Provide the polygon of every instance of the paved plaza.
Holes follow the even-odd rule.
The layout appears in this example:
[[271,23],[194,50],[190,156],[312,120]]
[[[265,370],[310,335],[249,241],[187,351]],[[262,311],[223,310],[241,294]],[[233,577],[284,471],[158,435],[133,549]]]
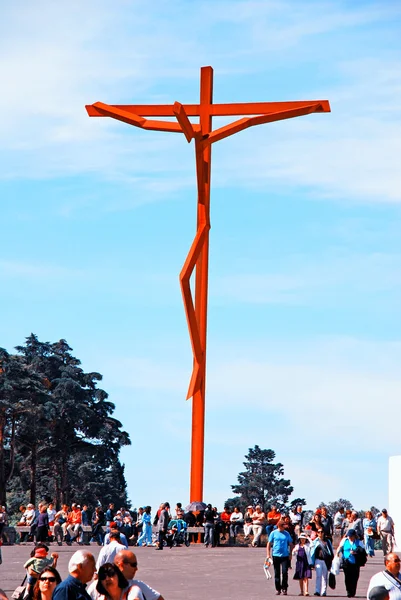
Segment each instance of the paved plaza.
[[[188,548],[184,547],[169,549],[157,552],[152,548],[133,548],[137,555],[139,567],[138,577],[162,593],[166,600],[190,600],[211,599],[226,600],[241,599],[252,600],[269,599],[275,597],[274,580],[267,581],[262,567],[265,555],[265,548],[236,548],[226,547],[206,549],[201,545],[195,544]],[[32,545],[16,546],[3,546],[3,563],[0,567],[0,587],[4,589],[10,598],[10,593],[20,584],[24,574],[22,565],[29,557]],[[366,567],[362,568],[356,597],[366,597],[367,584],[372,575],[382,569],[383,562],[382,553],[378,552],[376,557],[368,561]],[[60,548],[52,544],[51,551],[58,551],[60,555],[58,568],[63,579],[66,578],[68,561],[71,555],[78,547],[69,547],[64,545]],[[328,595],[335,598],[346,597],[342,572],[337,579],[337,590],[328,590]],[[288,596],[298,596],[299,592],[298,582],[292,580],[293,572],[290,571],[290,586],[288,592]],[[97,556],[99,552],[99,546],[84,547]],[[314,577],[310,585],[310,591],[313,597],[314,587]]]

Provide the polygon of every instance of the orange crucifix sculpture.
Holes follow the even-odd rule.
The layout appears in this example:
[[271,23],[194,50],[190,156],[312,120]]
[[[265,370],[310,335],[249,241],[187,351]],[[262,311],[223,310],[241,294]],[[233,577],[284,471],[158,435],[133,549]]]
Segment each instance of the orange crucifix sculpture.
[[[191,464],[190,485],[190,501],[203,501],[205,395],[207,320],[208,276],[210,213],[211,157],[212,144],[249,127],[315,113],[330,112],[330,103],[326,100],[213,104],[213,68],[204,66],[201,70],[200,85],[200,104],[181,104],[177,101],[172,105],[110,105],[99,102],[85,106],[90,117],[110,117],[146,130],[150,130],[183,133],[189,143],[195,139],[195,150],[198,194],[197,205],[197,231],[186,260],[180,274],[180,281],[193,353],[193,370],[186,399],[193,398],[192,417]],[[234,121],[228,125],[212,130],[212,117],[233,115],[252,115]],[[195,267],[195,303],[191,292],[190,279]],[[177,122],[150,119],[146,117],[175,117]],[[192,123],[189,117],[199,117],[199,123]]]

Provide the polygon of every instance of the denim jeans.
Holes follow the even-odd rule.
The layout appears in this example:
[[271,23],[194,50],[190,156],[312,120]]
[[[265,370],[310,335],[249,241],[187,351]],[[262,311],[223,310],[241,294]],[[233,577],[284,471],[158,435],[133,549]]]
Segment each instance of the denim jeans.
[[204,541],[205,545],[211,545],[212,547],[214,540],[214,525],[215,524],[206,522],[204,525]]
[[275,583],[275,587],[277,591],[287,590],[288,586],[288,576],[289,558],[288,556],[284,557],[276,556],[273,555],[273,560]]

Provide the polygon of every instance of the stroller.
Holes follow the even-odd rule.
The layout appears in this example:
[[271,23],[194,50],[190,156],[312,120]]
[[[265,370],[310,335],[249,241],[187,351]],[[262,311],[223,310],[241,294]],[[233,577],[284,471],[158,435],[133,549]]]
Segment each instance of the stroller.
[[172,519],[168,524],[168,532],[166,536],[166,545],[170,547],[184,545],[188,547],[190,545],[188,532],[187,531],[187,523],[182,519]]

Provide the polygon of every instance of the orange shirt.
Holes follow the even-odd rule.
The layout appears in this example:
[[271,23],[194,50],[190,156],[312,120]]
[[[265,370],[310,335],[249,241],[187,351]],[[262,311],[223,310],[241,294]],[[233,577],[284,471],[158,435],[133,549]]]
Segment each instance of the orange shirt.
[[270,511],[269,513],[268,511],[267,517],[268,523],[271,525],[275,525],[280,521],[281,517],[281,513],[277,511]]
[[68,522],[75,525],[76,524],[81,524],[82,521],[81,512],[78,508],[78,510],[74,511],[76,510],[71,511],[68,516]]
[[230,521],[231,513],[226,513],[228,512],[224,511],[220,514],[220,519],[223,521]]

